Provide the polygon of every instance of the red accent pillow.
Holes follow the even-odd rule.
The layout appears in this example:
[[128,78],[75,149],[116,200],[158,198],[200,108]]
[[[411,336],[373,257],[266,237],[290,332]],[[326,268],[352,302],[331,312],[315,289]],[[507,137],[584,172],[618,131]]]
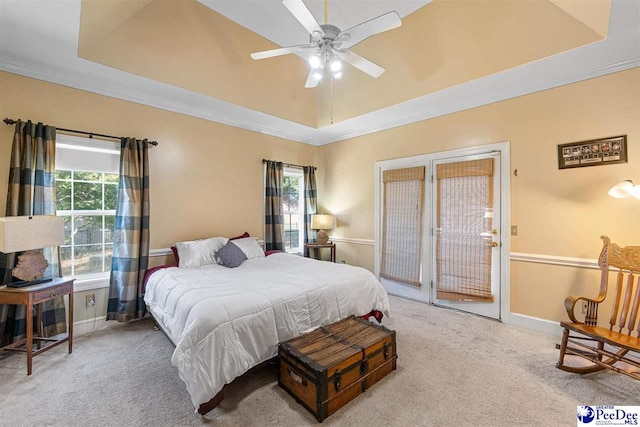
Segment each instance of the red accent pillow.
[[175,245],[170,247],[173,253],[174,257],[176,261],[176,265],[179,266],[179,259],[178,250],[176,246]]
[[230,238],[229,240],[236,240],[238,239],[250,237],[250,235],[249,233],[245,231],[242,235]]
[[268,256],[275,253],[284,253],[284,251],[280,250],[270,250],[265,252],[265,256]]

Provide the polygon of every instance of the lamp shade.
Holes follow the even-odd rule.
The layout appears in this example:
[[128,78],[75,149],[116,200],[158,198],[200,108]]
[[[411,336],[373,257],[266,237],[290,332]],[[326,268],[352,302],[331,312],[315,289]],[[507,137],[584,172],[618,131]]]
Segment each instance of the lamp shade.
[[621,182],[617,184],[608,191],[608,193],[611,197],[618,198],[624,198],[629,197],[634,186],[632,181],[628,180]]
[[0,218],[0,252],[9,253],[25,251],[35,249],[41,249],[47,247],[58,246],[64,243],[64,218],[52,215],[43,215],[41,216],[26,216],[4,217]]
[[334,220],[333,215],[325,214],[316,214],[311,216],[311,228],[321,230],[329,230],[333,228],[333,224]]

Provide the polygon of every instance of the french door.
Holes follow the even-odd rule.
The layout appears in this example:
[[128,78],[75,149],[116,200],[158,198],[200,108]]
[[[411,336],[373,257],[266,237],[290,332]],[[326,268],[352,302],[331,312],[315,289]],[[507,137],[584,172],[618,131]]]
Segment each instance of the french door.
[[501,288],[500,284],[501,272],[501,199],[500,152],[490,153],[437,160],[433,160],[433,179],[431,191],[431,221],[432,225],[431,240],[431,301],[435,304],[458,309],[500,320]]

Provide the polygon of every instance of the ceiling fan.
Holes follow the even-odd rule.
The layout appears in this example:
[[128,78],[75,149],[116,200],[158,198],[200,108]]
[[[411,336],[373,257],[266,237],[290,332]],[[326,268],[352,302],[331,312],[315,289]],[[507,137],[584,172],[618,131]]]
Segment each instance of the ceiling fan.
[[[308,44],[292,46],[252,53],[251,58],[257,60],[295,53],[306,59],[311,67],[305,86],[307,88],[315,88],[323,76],[324,66],[328,65],[333,78],[340,78],[342,74],[342,62],[348,63],[375,78],[379,77],[385,69],[348,49],[369,37],[401,26],[401,19],[397,12],[392,11],[342,31],[337,26],[326,24],[319,25],[302,0],[282,0],[283,4],[304,27],[310,34],[310,40]],[[327,17],[327,4],[325,0],[325,22]]]

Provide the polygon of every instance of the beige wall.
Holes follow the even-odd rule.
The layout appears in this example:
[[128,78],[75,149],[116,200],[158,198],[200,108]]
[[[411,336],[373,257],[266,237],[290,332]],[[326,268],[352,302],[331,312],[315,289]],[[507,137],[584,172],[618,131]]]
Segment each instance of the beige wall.
[[[88,130],[98,133],[132,136],[157,140],[160,145],[150,151],[151,249],[166,248],[176,241],[219,235],[236,235],[246,231],[262,239],[263,179],[262,159],[267,158],[303,165],[316,163],[317,148],[310,146],[162,110],[65,87],[7,73],[0,72],[0,111],[4,117],[28,119],[66,128]],[[0,128],[0,182],[7,182],[13,127],[2,124]],[[6,204],[6,185],[0,185],[0,211],[4,212]],[[164,262],[164,257],[150,260],[152,265]],[[97,300],[98,307],[102,307],[102,301]],[[80,312],[76,320],[82,320]]]
[[[151,151],[151,249],[163,248],[178,240],[217,235],[239,234],[245,230],[262,238],[262,158],[271,158],[293,163],[318,165],[319,206],[336,215],[337,228],[331,234],[349,238],[374,239],[374,165],[376,161],[505,141],[511,141],[511,170],[518,169],[518,177],[511,175],[511,223],[519,226],[519,236],[511,238],[511,251],[573,257],[596,258],[600,249],[599,234],[606,234],[622,245],[640,244],[640,202],[636,200],[614,200],[605,194],[611,185],[627,178],[640,183],[640,68],[595,79],[317,148],[78,90],[0,72],[0,112],[7,117],[38,120],[62,127],[84,129],[102,133],[145,137],[158,140],[160,145]],[[595,272],[581,269],[511,262],[511,311],[552,320],[564,318],[561,306],[565,294],[596,291]],[[562,171],[557,169],[557,144],[627,133],[630,163]],[[338,259],[373,269],[374,246],[338,243]],[[0,182],[7,182],[12,128],[0,126]],[[77,320],[94,317],[84,306],[84,292],[76,302]],[[98,309],[103,307],[107,292],[96,290]],[[5,208],[6,186],[0,186],[0,210]],[[153,265],[166,261],[161,256],[152,261]]]
[[[517,252],[596,259],[601,248],[600,234],[606,234],[621,245],[640,245],[640,201],[635,199],[612,199],[606,191],[617,182],[628,179],[640,184],[640,68],[631,70],[461,112],[321,147],[320,162],[325,177],[319,184],[321,206],[337,216],[337,227],[331,234],[354,239],[374,239],[374,165],[376,161],[506,141],[511,142],[511,224],[519,225],[519,235],[511,238],[511,251]],[[595,293],[598,285],[596,275],[580,269],[511,262],[511,311],[551,320],[564,319],[562,300],[570,293]],[[572,142],[622,134],[628,134],[629,163],[559,171],[557,164],[557,144]],[[338,257],[358,259],[360,265],[373,268],[374,247],[342,243],[338,249]],[[513,175],[513,169],[518,169],[518,177]]]

